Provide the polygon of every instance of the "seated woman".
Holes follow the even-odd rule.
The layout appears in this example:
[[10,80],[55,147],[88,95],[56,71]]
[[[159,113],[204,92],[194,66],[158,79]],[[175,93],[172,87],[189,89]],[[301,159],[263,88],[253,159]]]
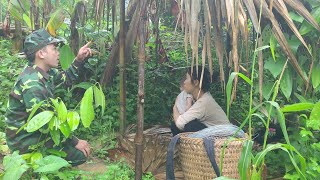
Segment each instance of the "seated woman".
[[193,96],[195,103],[185,113],[181,114],[178,112],[176,101],[173,110],[173,117],[174,121],[171,125],[171,129],[173,136],[182,132],[193,132],[201,130],[210,126],[226,124],[229,124],[229,121],[225,113],[222,109],[216,102],[211,95],[209,91],[211,80],[209,71],[204,67],[202,86],[200,88],[200,80],[202,72],[202,67],[198,65],[198,74],[195,65],[192,69],[191,67],[186,74],[186,78],[183,85],[185,91]]

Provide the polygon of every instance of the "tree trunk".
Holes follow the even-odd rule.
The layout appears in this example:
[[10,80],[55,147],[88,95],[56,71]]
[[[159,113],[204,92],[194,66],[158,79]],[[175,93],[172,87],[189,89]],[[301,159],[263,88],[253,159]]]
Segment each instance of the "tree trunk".
[[137,130],[135,138],[136,149],[135,164],[135,179],[137,180],[141,180],[142,178],[142,171],[143,149],[143,134],[144,112],[144,87],[145,69],[144,64],[145,66],[145,61],[146,57],[145,52],[145,45],[146,39],[145,41],[146,27],[146,17],[145,19],[146,13],[146,0],[140,0],[140,19],[138,32],[139,36],[139,52],[138,56],[139,64],[139,68],[138,75],[139,73],[138,88],[138,98],[137,113],[138,117],[137,122]]
[[132,14],[134,12],[133,17],[129,26],[129,29],[127,33],[126,34],[126,43],[125,41],[126,46],[126,50],[125,59],[130,60],[131,60],[132,56],[132,50],[135,39],[136,39],[139,20],[140,19],[139,15],[141,11],[140,10],[137,6],[139,1],[137,0],[133,0],[133,3],[136,3],[129,7],[128,5],[127,14],[127,18],[129,14],[131,18]]
[[10,15],[9,11],[7,11],[5,17],[4,21],[2,25],[2,30],[3,34],[5,37],[10,35],[11,30],[10,29]]
[[[239,72],[239,62],[238,47],[238,43],[239,25],[238,18],[230,18],[232,19],[231,26],[231,33],[232,41],[231,39],[232,47],[232,57],[231,57],[233,62],[234,68],[234,70],[233,71],[237,73]],[[238,80],[238,76],[235,76],[233,85],[233,89],[232,93],[231,102],[235,101],[236,99],[236,95]],[[234,4],[235,8],[233,17],[237,17],[239,8],[239,1],[234,1]],[[229,59],[229,60],[231,64],[230,56]]]
[[159,10],[160,0],[153,0],[151,3],[151,20],[154,25],[153,29],[153,33],[156,37],[154,53],[155,56],[157,61],[160,62],[160,42],[161,42],[159,34]]
[[106,24],[107,24],[106,27],[107,25],[106,29],[109,30],[109,24],[110,10],[110,0],[107,0],[107,11]]
[[21,22],[16,20],[15,21],[15,29],[13,39],[12,39],[14,43],[14,50],[15,52],[19,52],[21,51],[23,46],[22,47],[23,43],[22,32]]
[[125,62],[124,50],[125,46],[125,32],[124,28],[125,18],[125,0],[121,0],[120,5],[120,35],[119,46],[120,44],[119,53],[119,59],[120,83],[120,112],[119,116],[120,122],[120,134],[123,135],[125,130],[126,112],[126,89]]
[[113,0],[112,11],[112,36],[114,37],[115,32],[114,31],[115,27],[114,29],[115,24],[116,10],[116,2],[117,1]]
[[40,29],[40,23],[39,10],[39,6],[38,1],[32,0],[33,13],[34,21],[34,26],[35,30]]
[[[132,49],[133,43],[135,39],[137,33],[137,29],[139,21],[139,17],[140,9],[136,7],[138,3],[138,0],[130,1],[130,3],[134,3],[130,6],[132,8],[128,8],[127,15],[127,19],[131,19],[129,30],[126,31],[125,46],[126,51],[125,58],[127,60],[131,58]],[[112,49],[108,58],[108,60],[102,76],[100,80],[100,83],[104,86],[110,85],[111,84],[115,74],[116,65],[118,64],[119,54],[119,49],[118,36],[117,36],[112,46]],[[133,13],[133,17],[128,16],[128,15],[132,15]]]
[[76,55],[79,49],[79,45],[81,44],[82,40],[82,34],[79,34],[79,33],[76,26],[77,24],[78,23],[82,25],[83,27],[86,17],[86,10],[85,5],[83,1],[79,1],[76,5],[76,6],[71,19],[71,30],[70,43],[70,47]]
[[48,22],[50,18],[50,14],[52,9],[51,2],[50,0],[46,0],[44,1],[43,18],[43,22],[44,24],[43,23],[44,27]]
[[30,18],[31,30],[35,30],[34,27],[34,1],[32,0],[30,1],[29,1],[31,5],[30,6],[30,17],[29,15]]

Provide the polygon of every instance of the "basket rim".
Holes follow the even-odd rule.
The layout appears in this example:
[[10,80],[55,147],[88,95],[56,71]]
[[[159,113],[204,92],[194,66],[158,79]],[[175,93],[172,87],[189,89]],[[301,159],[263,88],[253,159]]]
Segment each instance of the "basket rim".
[[[231,136],[227,136],[229,137],[216,137],[213,139],[218,140],[224,140],[237,141],[242,140],[240,141],[250,140],[247,137],[239,138]],[[198,138],[190,137],[186,136],[193,133],[194,132],[186,132],[178,134],[180,135],[180,139],[186,140],[184,139],[188,139],[192,140],[190,139],[199,140],[203,140],[203,138]]]

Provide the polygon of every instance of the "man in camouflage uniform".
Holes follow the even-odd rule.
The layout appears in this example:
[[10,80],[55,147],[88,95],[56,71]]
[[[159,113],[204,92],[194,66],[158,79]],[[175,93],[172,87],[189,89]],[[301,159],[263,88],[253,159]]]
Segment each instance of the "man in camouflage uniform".
[[[25,124],[32,109],[37,103],[50,98],[54,98],[53,92],[56,87],[61,85],[70,86],[78,79],[78,74],[83,67],[85,59],[91,55],[91,50],[89,47],[89,43],[79,49],[76,59],[66,71],[60,73],[56,68],[59,63],[59,53],[57,45],[62,42],[61,40],[54,38],[44,29],[40,29],[27,36],[24,43],[24,50],[29,62],[28,65],[18,77],[14,86],[13,90],[10,94],[6,114],[6,122],[7,126],[6,131],[7,143],[11,151],[19,150],[21,154],[24,153],[32,152],[32,145],[35,145],[39,142],[43,141],[46,137],[38,131],[31,133],[23,130],[18,133],[16,132]],[[65,159],[69,161],[74,166],[84,163],[90,152],[90,148],[87,141],[75,137],[69,139],[60,147],[67,155]],[[44,145],[52,147],[53,143],[49,141]]]

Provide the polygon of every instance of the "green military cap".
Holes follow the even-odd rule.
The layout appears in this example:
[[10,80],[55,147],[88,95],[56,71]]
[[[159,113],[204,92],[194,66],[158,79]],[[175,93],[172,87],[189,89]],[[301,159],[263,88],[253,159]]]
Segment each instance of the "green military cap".
[[64,41],[53,37],[44,29],[40,29],[33,32],[29,35],[26,38],[24,44],[24,51],[26,55],[29,55],[36,52],[44,47],[49,44],[58,44],[63,42]]

